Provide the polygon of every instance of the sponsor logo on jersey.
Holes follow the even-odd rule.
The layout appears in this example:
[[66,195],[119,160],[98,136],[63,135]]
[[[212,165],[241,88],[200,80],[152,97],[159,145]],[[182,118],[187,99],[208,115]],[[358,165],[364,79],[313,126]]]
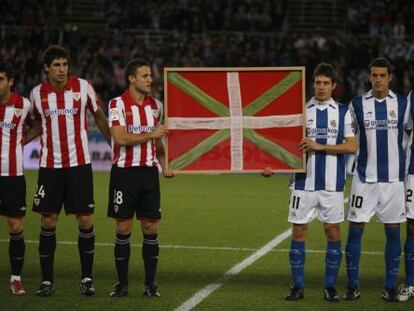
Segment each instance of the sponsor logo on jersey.
[[313,126],[312,125],[314,121],[313,119],[309,119],[307,122],[308,127],[309,126]]
[[12,130],[15,129],[16,125],[17,124],[12,123],[8,123],[0,121],[0,128],[4,129],[8,129]]
[[365,129],[370,130],[380,130],[397,129],[398,127],[398,120],[392,119],[373,120],[369,120],[365,119],[364,122]]
[[128,132],[133,133],[147,133],[151,132],[156,128],[153,126],[144,126],[140,125],[138,126],[128,125]]
[[78,92],[74,93],[73,94],[73,98],[76,100],[74,101],[79,101],[81,97],[81,94]]
[[111,109],[110,110],[109,117],[110,121],[118,121],[119,119],[119,115],[118,110],[117,108],[113,108]]
[[68,109],[45,109],[44,112],[45,117],[53,117],[61,115],[73,115],[77,114],[79,109],[77,108],[72,108]]

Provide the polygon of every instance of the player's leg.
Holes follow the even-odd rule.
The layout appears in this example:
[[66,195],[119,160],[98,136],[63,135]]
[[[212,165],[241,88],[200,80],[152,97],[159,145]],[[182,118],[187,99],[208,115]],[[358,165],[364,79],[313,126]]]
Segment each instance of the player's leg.
[[25,249],[25,245],[23,231],[22,218],[9,218],[8,216],[7,220],[9,232],[9,256],[11,268],[10,291],[12,294],[20,296],[26,293],[23,287],[21,279],[21,273],[24,261]]
[[142,255],[144,263],[145,273],[145,288],[143,294],[150,297],[159,297],[160,295],[155,281],[159,255],[158,229],[158,225],[161,218],[160,205],[160,189],[158,171],[156,167],[139,168],[140,180],[144,183],[142,190],[139,194],[139,207],[137,211],[137,217],[141,223],[141,228],[143,235]]
[[42,280],[40,287],[35,294],[38,296],[49,296],[53,294],[54,290],[54,256],[56,248],[56,227],[63,200],[63,195],[65,191],[64,179],[62,174],[62,170],[56,169],[40,168],[33,203],[33,211],[37,212],[41,214],[41,227],[39,239],[39,252]]
[[400,299],[404,301],[414,297],[414,199],[413,195],[414,191],[414,175],[408,175],[406,181],[406,185],[405,189],[406,195],[406,200],[407,226],[406,239],[404,245],[405,274],[405,282],[400,288]]
[[347,218],[349,220],[348,235],[345,249],[347,273],[347,284],[345,293],[343,297],[344,300],[354,300],[360,298],[359,285],[359,267],[361,252],[361,242],[365,224],[370,221],[371,217],[375,214],[378,200],[378,193],[377,184],[362,183],[358,176],[354,176],[352,182],[351,191],[349,199],[349,206]]
[[385,252],[385,269],[386,271],[384,283],[383,299],[387,301],[395,302],[399,301],[399,296],[396,287],[396,281],[398,277],[401,251],[400,230],[400,224],[406,221],[406,217],[404,193],[404,184],[401,182],[397,182],[393,183],[384,183],[380,184],[380,200],[377,213],[380,222],[384,223],[386,237]]
[[318,219],[324,223],[324,227],[325,235],[327,240],[325,262],[324,299],[333,302],[341,301],[336,290],[336,281],[342,258],[340,230],[340,223],[344,221],[344,205],[343,192],[339,191],[319,191],[319,206]]
[[141,227],[143,235],[142,255],[144,263],[145,273],[145,286],[144,295],[148,296],[152,296],[159,297],[160,295],[155,284],[155,280],[158,263],[159,255],[158,228],[158,221],[141,220]]
[[130,239],[133,228],[133,217],[138,204],[136,194],[137,183],[134,168],[128,169],[120,168],[113,166],[111,170],[109,188],[109,194],[107,216],[116,219],[116,235],[114,251],[115,263],[118,278],[118,282],[114,285],[114,289],[110,294],[111,297],[120,297],[128,295],[128,271],[131,248],[130,245]]
[[9,177],[9,176],[0,177],[0,215],[6,216],[9,235],[9,257],[11,269],[10,286],[10,292],[15,295],[23,295],[26,293],[23,287],[21,279],[21,273],[24,261],[25,249],[25,244],[23,232],[23,218],[26,212],[26,186],[24,176],[17,176]]
[[318,203],[318,195],[317,191],[309,192],[311,191],[292,190],[289,202],[289,213],[288,220],[292,225],[292,235],[289,256],[289,261],[291,270],[292,282],[293,283],[289,292],[285,297],[286,300],[298,300],[304,298],[304,276],[305,254],[305,242],[308,230],[308,223],[311,221],[313,212]]
[[41,269],[42,279],[41,285],[35,294],[38,296],[51,296],[54,292],[54,256],[56,248],[56,229],[58,218],[58,214],[42,214],[41,217],[41,230],[39,240],[39,252]]
[[78,248],[81,267],[81,276],[80,289],[82,295],[91,296],[95,294],[95,289],[93,285],[93,273],[92,275],[95,249],[95,233],[93,225],[92,216],[94,212],[93,181],[92,168],[90,164],[69,168],[64,170],[65,186],[65,191],[64,204],[66,214],[73,214],[77,216],[78,232]]

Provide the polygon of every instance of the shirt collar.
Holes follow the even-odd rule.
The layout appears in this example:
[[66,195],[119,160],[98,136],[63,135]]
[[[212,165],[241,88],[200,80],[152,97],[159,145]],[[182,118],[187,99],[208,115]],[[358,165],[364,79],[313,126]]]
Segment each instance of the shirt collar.
[[395,98],[396,96],[396,94],[391,90],[389,90],[388,95],[384,98],[380,100],[380,99],[374,97],[374,95],[372,93],[372,89],[366,93],[365,98],[365,99],[369,99],[374,98],[380,101],[382,101],[387,98]]
[[67,90],[71,90],[72,88],[74,79],[76,79],[77,78],[73,76],[69,76],[68,79],[67,83],[61,88],[54,87],[49,81],[50,80],[45,80],[44,83],[48,91],[56,92],[63,92]]
[[[133,98],[129,90],[130,89],[126,89],[123,95],[124,100],[126,100],[129,106],[130,105],[132,105],[140,106],[142,105],[138,105],[134,99]],[[149,96],[145,95],[142,106],[149,105],[147,104],[150,102],[148,101],[148,97]]]

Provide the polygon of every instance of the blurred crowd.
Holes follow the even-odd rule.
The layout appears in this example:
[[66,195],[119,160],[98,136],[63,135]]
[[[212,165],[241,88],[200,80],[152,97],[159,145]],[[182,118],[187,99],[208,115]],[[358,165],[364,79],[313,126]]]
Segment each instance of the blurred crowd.
[[[289,32],[289,25],[284,13],[287,1],[267,0],[222,0],[198,0],[106,1],[104,16],[108,25],[101,31],[87,32],[75,27],[62,25],[57,16],[57,12],[64,10],[66,1],[41,0],[35,1],[4,0],[6,5],[0,7],[0,59],[12,62],[17,70],[17,89],[27,96],[32,87],[44,79],[41,63],[41,53],[49,44],[62,44],[71,50],[71,72],[92,81],[104,103],[121,93],[125,87],[122,68],[129,59],[142,56],[151,62],[154,79],[153,91],[156,97],[163,98],[163,67],[224,66],[306,66],[307,77],[311,77],[313,69],[320,61],[332,62],[338,70],[337,100],[347,102],[354,96],[368,90],[367,66],[371,59],[380,56],[388,57],[395,66],[393,89],[406,95],[414,85],[414,23],[411,18],[414,12],[414,2],[405,0],[353,1],[347,7],[347,15],[344,19],[346,31],[334,34],[320,26],[306,34]],[[141,34],[146,31],[150,34],[144,38]]]

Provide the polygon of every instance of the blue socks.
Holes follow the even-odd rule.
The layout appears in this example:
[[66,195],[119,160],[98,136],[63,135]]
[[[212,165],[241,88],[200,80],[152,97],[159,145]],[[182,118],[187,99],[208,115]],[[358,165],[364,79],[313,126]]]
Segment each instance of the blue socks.
[[405,264],[406,276],[405,285],[408,286],[414,286],[414,239],[408,239],[407,237],[407,239],[404,246],[405,260]]
[[350,225],[349,227],[348,238],[345,251],[346,255],[346,261],[348,281],[347,286],[354,288],[359,288],[359,264],[361,252],[361,238],[363,233],[363,229]]
[[337,277],[338,272],[340,267],[342,257],[341,246],[341,241],[328,241],[326,249],[325,266],[325,288],[334,288],[336,283]]
[[292,240],[291,243],[291,249],[289,255],[289,262],[290,264],[294,287],[299,288],[304,288],[304,274],[305,252],[305,242],[301,242]]
[[398,276],[399,265],[400,261],[401,248],[400,241],[400,228],[398,227],[396,228],[385,228],[386,237],[385,256],[385,260],[386,274],[384,284],[384,288],[389,289],[395,287],[396,280]]

